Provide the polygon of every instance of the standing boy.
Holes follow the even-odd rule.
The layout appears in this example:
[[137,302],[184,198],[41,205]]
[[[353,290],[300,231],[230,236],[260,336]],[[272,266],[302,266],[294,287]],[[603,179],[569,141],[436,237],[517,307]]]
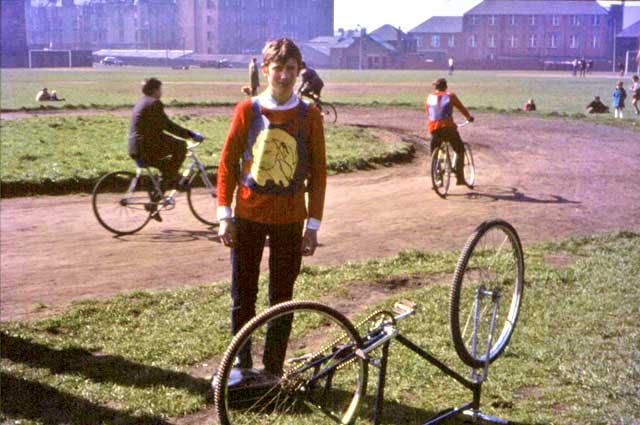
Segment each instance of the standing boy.
[[640,77],[637,75],[633,75],[632,78],[631,95],[632,93],[632,104],[634,108],[636,115],[640,115]]
[[[474,118],[468,111],[454,93],[447,90],[447,81],[443,78],[439,78],[433,82],[434,92],[428,96],[425,102],[425,107],[428,119],[428,127],[429,131],[432,136],[431,147],[431,153],[435,150],[443,140],[449,141],[460,159],[464,158],[464,145],[457,130],[457,126],[453,119],[453,107],[456,107],[465,117],[469,122],[473,122]],[[465,185],[464,172],[464,160],[457,160],[455,170],[457,181],[457,185]]]
[[623,119],[624,117],[623,115],[625,106],[626,92],[623,86],[623,81],[618,81],[615,89],[612,94],[613,102],[614,114],[614,118],[618,118]]
[[[309,105],[294,95],[294,88],[302,63],[301,51],[290,39],[280,38],[267,43],[263,51],[262,71],[268,83],[267,89],[259,96],[240,102],[236,107],[230,129],[221,154],[218,176],[218,218],[220,222],[219,235],[225,246],[231,247],[232,276],[231,281],[231,331],[235,335],[255,314],[260,266],[266,238],[269,237],[269,277],[268,294],[269,306],[292,299],[294,284],[300,269],[302,256],[313,255],[317,246],[317,234],[323,212],[326,182],[326,165],[324,131],[320,111],[313,105]],[[282,371],[285,349],[291,326],[290,318],[285,318],[267,334],[263,359],[265,374],[278,375]],[[236,358],[230,382],[242,382],[243,371],[252,368],[253,364],[249,347]],[[230,210],[236,188],[235,213]],[[308,206],[305,201],[305,185],[308,192]]]

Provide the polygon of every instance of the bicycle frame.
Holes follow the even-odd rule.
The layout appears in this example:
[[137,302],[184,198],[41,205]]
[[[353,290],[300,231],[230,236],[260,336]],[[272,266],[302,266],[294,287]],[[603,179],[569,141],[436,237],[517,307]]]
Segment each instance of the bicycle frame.
[[[320,357],[303,368],[291,370],[292,374],[300,373],[311,369],[316,369],[315,373],[306,383],[312,386],[326,377],[329,386],[333,373],[343,365],[356,357],[361,358],[378,369],[378,377],[373,416],[373,424],[378,425],[381,420],[390,342],[394,339],[433,365],[471,391],[473,395],[473,400],[459,407],[453,407],[445,410],[427,421],[422,425],[433,425],[460,413],[495,423],[506,424],[506,420],[486,415],[480,411],[480,402],[482,385],[488,375],[489,361],[485,362],[484,368],[480,372],[472,368],[469,380],[464,377],[430,353],[399,333],[396,321],[414,314],[416,308],[397,303],[395,312],[400,312],[390,321],[385,321],[363,337],[363,347],[356,350],[353,343],[342,347],[336,352]],[[493,304],[493,309],[489,335],[487,341],[486,358],[488,358],[495,326],[495,321],[500,295],[480,287],[476,292],[474,307],[474,326],[473,349],[475,354],[477,347],[477,340],[475,330],[477,325],[479,298],[488,296],[492,298]],[[339,352],[347,353],[340,360],[325,369],[321,369],[323,363],[336,358]],[[381,356],[377,358],[370,356],[370,353],[382,346]],[[325,386],[325,391],[330,389]]]
[[190,185],[192,184],[195,177],[197,173],[194,172],[195,168],[199,170],[205,184],[213,196],[217,193],[215,187],[211,181],[210,181],[206,172],[204,164],[200,161],[194,149],[201,143],[196,144],[192,144],[187,146],[188,152],[188,157],[192,159],[190,166],[182,173],[183,179],[187,179]]

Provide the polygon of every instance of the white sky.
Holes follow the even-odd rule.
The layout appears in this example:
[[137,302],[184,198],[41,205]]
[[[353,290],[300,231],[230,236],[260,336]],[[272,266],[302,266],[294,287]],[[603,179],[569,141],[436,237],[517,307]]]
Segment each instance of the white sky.
[[[390,24],[396,27],[400,26],[402,30],[406,32],[414,28],[432,16],[438,15],[459,16],[483,0],[334,0],[334,16],[335,28],[353,29],[359,24],[370,32],[385,24]],[[598,1],[605,7],[612,3],[620,3],[616,1]],[[627,1],[627,5],[640,5],[640,1]]]

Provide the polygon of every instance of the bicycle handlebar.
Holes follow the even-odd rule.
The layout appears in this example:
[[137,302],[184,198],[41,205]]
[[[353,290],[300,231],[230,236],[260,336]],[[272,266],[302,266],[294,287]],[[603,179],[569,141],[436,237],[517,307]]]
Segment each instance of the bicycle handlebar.
[[202,141],[193,143],[189,141],[187,141],[187,149],[191,150],[196,148],[201,145],[204,141],[208,139],[208,137],[202,136]]

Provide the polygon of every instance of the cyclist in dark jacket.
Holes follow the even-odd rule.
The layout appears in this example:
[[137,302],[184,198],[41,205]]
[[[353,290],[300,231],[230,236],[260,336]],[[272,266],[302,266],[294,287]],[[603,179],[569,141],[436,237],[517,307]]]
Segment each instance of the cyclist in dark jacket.
[[310,97],[315,97],[319,98],[321,95],[321,91],[324,85],[324,83],[317,73],[313,68],[307,66],[303,60],[300,75],[302,79],[302,83],[298,91],[299,95]]
[[167,135],[165,131],[183,138],[190,138],[196,141],[202,141],[203,137],[199,133],[183,128],[169,119],[164,110],[164,106],[160,99],[162,95],[161,81],[155,78],[150,78],[145,81],[142,90],[144,96],[139,99],[133,109],[129,134],[129,156],[138,162],[143,162],[160,170],[163,177],[163,187],[174,187],[177,183],[179,170],[186,156],[186,141]]

